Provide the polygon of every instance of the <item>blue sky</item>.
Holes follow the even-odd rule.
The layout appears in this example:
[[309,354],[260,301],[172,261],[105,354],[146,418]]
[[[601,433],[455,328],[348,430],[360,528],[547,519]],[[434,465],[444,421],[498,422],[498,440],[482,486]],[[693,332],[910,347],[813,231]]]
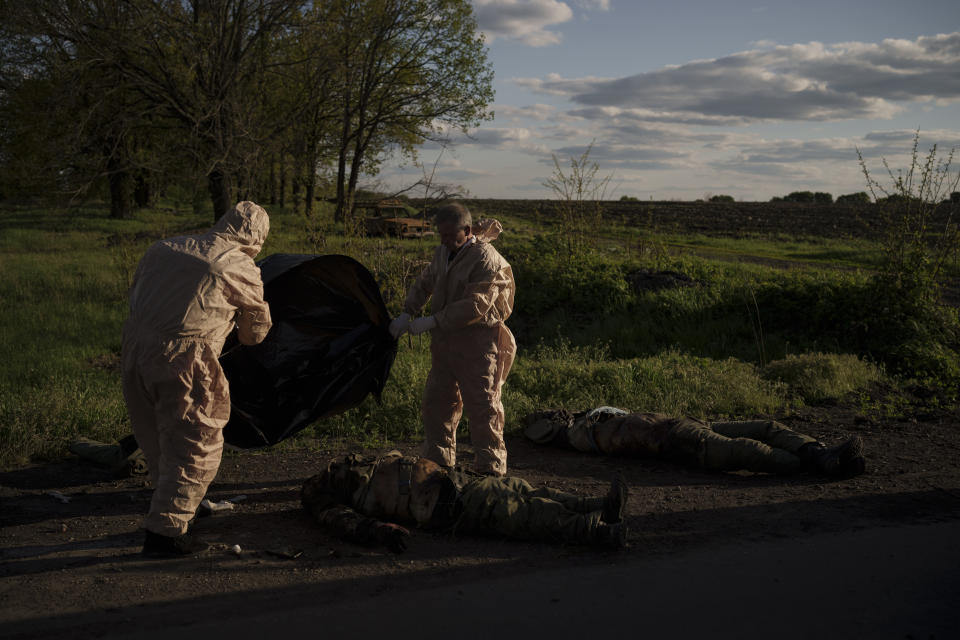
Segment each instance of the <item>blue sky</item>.
[[[835,195],[865,190],[856,155],[858,147],[879,176],[883,157],[894,167],[905,166],[915,130],[920,129],[922,152],[936,142],[943,152],[960,145],[960,0],[774,1],[739,2],[698,0],[631,2],[620,0],[472,0],[478,23],[486,37],[495,74],[495,119],[466,136],[452,131],[445,149],[431,144],[420,149],[419,158],[429,171],[436,165],[435,181],[464,186],[473,197],[512,198],[551,197],[543,182],[550,174],[555,156],[565,165],[592,143],[591,157],[611,179],[606,197],[634,196],[644,200],[690,200],[724,192],[740,200],[765,200],[797,190],[829,191]],[[422,177],[424,170],[408,163],[401,167],[387,165],[378,179],[383,186],[397,189]]]

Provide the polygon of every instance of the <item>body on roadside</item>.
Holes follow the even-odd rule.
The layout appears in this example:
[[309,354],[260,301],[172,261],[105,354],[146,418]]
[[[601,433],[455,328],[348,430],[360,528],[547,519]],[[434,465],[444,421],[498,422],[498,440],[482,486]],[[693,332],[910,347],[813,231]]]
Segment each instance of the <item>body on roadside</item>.
[[535,488],[521,478],[485,476],[458,468],[445,469],[425,457],[406,457],[396,450],[380,456],[351,455],[330,462],[324,471],[308,479],[302,489],[302,505],[322,527],[332,535],[356,543],[382,543],[396,552],[403,551],[408,533],[400,524],[466,534],[496,535],[512,539],[621,547],[625,543],[626,529],[621,519],[627,496],[627,487],[618,477],[607,496],[583,497],[548,488]]
[[540,444],[550,444],[592,453],[664,459],[715,471],[743,470],[782,474],[791,474],[806,471],[835,476],[855,475],[865,472],[861,438],[855,436],[841,445],[828,448],[811,436],[794,431],[774,420],[762,420],[707,423],[690,417],[672,417],[664,414],[645,412],[630,413],[614,407],[599,407],[588,411],[573,413],[562,409],[538,411],[527,416],[524,434],[529,439]]

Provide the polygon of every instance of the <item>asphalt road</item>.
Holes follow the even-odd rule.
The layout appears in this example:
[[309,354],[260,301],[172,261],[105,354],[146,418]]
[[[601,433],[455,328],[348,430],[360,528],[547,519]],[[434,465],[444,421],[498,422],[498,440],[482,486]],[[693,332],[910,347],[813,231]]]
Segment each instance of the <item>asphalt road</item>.
[[490,580],[454,574],[442,585],[406,590],[401,585],[381,593],[343,598],[313,597],[306,586],[297,592],[236,594],[203,601],[176,602],[124,611],[122,624],[99,628],[88,619],[54,618],[11,629],[15,636],[75,637],[70,628],[84,635],[142,640],[178,638],[350,638],[401,637],[473,639],[537,638],[755,638],[785,640],[805,638],[887,638],[922,640],[960,638],[960,520],[874,528],[804,537],[704,546],[686,551],[621,560],[613,555],[607,563],[528,572]]

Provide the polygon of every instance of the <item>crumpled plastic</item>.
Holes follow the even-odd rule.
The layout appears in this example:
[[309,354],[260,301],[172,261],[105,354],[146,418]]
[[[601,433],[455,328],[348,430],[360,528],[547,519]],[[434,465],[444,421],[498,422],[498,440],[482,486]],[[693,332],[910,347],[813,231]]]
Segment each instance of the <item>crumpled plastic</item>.
[[220,361],[230,385],[232,417],[224,430],[224,439],[230,445],[241,448],[253,448],[273,445],[295,434],[319,419],[343,412],[360,404],[369,393],[379,399],[397,351],[397,342],[387,330],[391,319],[372,274],[356,260],[340,255],[273,254],[258,263],[264,284],[264,297],[270,307],[274,327],[261,344],[246,346],[232,339],[225,344]]

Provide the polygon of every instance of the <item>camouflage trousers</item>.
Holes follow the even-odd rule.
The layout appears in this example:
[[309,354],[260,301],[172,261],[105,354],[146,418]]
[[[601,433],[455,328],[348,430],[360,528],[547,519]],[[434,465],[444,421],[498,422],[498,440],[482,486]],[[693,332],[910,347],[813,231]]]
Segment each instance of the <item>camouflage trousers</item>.
[[500,535],[513,539],[583,544],[595,543],[604,501],[602,497],[587,498],[548,488],[535,489],[527,482],[517,477],[486,477],[472,482],[463,488],[460,499],[462,510],[455,526],[457,533]]
[[801,462],[797,453],[803,445],[816,442],[814,438],[794,431],[775,421],[763,420],[732,422],[716,422],[709,425],[693,420],[685,420],[672,429],[668,436],[668,449],[672,456],[680,461],[695,464],[705,469],[719,471],[747,470],[757,472],[784,474],[798,473],[801,469]]

